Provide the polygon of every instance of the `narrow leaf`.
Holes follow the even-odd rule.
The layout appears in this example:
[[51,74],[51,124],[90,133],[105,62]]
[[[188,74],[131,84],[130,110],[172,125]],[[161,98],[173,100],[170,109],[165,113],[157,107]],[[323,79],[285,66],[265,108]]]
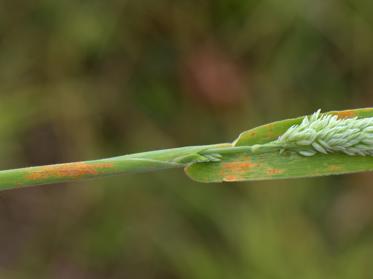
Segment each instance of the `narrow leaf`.
[[[311,157],[307,157],[299,155],[293,152],[285,152],[281,155],[279,152],[256,154],[235,154],[225,155],[221,162],[197,163],[188,166],[185,170],[189,177],[200,182],[212,182],[256,180],[263,180],[287,178],[310,177],[368,171],[373,170],[373,156],[351,156],[343,154],[318,154]],[[244,146],[267,143],[276,139],[285,132],[293,125],[300,124],[304,117],[296,118],[275,122],[252,129],[241,134],[238,139],[234,142],[234,146]],[[373,108],[328,112],[342,118],[360,117],[358,118],[373,117]]]

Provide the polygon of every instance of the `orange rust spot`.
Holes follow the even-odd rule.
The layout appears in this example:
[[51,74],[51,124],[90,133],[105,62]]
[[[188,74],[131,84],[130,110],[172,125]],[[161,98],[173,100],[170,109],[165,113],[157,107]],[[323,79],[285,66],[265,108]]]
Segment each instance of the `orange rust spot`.
[[250,134],[250,136],[254,137],[258,134],[254,131],[252,131]]
[[258,166],[259,165],[254,163],[248,162],[231,162],[227,163],[224,163],[223,165],[223,169],[230,172],[245,172],[249,170],[250,168]]
[[338,165],[332,165],[328,166],[327,170],[333,172],[341,171],[342,169],[342,167]]
[[279,169],[271,168],[267,170],[267,174],[270,175],[276,175],[281,174],[285,171],[281,169]]
[[251,160],[251,156],[249,155],[244,155],[243,158],[244,160],[249,161]]
[[29,174],[27,174],[26,178],[32,180],[46,179],[52,177],[56,177],[77,178],[82,176],[98,174],[101,169],[105,169],[113,167],[113,164],[109,163],[100,163],[90,164],[82,162],[77,162],[79,163],[74,163],[62,164],[50,166],[41,167],[36,170],[32,170]]
[[221,176],[223,181],[228,182],[232,182],[237,181],[244,180],[246,176],[246,174],[250,172],[252,168],[259,166],[259,164],[253,163],[249,161],[251,157],[248,157],[248,161],[229,162],[222,164],[222,167],[220,173]]
[[240,162],[229,162],[222,164],[222,167],[220,175],[223,177],[223,181],[237,181],[243,178],[244,178],[245,174],[249,172],[254,167],[258,166],[259,165],[248,161],[242,161]]
[[346,111],[341,111],[334,114],[338,116],[338,118],[351,118],[356,116],[356,112],[352,110],[344,110]]
[[274,125],[275,124],[271,123],[266,125],[267,129],[266,134],[268,138],[272,138],[274,137],[274,133],[273,128],[274,130]]
[[225,177],[224,175],[223,181],[228,182],[233,182],[238,180],[239,178],[237,176],[233,175],[226,175]]

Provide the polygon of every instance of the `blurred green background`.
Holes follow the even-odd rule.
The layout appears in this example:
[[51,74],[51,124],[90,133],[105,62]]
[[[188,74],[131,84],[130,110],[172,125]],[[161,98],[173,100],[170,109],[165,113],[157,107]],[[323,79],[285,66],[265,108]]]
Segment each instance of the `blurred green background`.
[[[0,0],[0,168],[5,169],[34,165],[101,158],[154,149],[232,141],[242,131],[268,122],[310,113],[321,107],[323,111],[372,106],[373,100],[373,35],[372,0],[317,0],[313,1],[291,0],[219,0],[203,1],[183,0],[40,1]],[[165,171],[158,173],[113,177],[68,184],[0,192],[0,278],[274,278],[373,278],[373,200],[372,173],[309,179],[205,185],[192,182],[179,171]]]

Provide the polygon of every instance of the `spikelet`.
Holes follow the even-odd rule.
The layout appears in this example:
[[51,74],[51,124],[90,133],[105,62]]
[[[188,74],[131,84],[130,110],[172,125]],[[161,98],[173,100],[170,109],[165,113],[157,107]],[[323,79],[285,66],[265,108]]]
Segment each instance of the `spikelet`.
[[312,156],[318,153],[344,153],[353,156],[367,156],[365,155],[373,156],[373,117],[357,119],[359,118],[338,119],[336,115],[322,114],[320,109],[312,115],[305,117],[301,124],[292,126],[274,142],[282,147],[281,151],[289,150],[294,151],[304,156]]

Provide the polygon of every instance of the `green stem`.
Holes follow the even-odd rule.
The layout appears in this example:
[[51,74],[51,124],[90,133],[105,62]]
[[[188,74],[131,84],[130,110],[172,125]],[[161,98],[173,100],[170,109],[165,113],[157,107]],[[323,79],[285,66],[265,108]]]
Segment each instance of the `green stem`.
[[217,149],[231,146],[231,144],[216,144],[218,145],[194,146],[146,152],[116,157],[106,159],[42,166],[24,168],[0,171],[0,190],[11,189],[19,187],[23,187],[46,184],[58,183],[71,181],[75,181],[81,179],[98,177],[121,174],[141,172],[146,172],[174,168],[181,168],[193,162],[208,161],[208,159],[203,157],[199,153],[211,148]]
[[262,144],[258,144],[250,146],[234,146],[222,148],[211,148],[201,152],[199,153],[203,155],[214,154],[226,155],[240,153],[255,154],[259,154],[277,151],[281,149],[281,145],[280,145],[276,142],[269,142],[271,143]]
[[90,178],[129,173],[146,172],[174,168],[181,168],[192,163],[201,162],[209,162],[218,161],[222,156],[231,154],[244,153],[254,154],[272,152],[281,149],[276,143],[271,142],[266,144],[259,145],[235,147],[230,144],[223,144],[185,147],[155,151],[146,152],[98,160],[32,167],[0,171],[0,190],[37,185],[57,183],[72,181],[86,178]]

